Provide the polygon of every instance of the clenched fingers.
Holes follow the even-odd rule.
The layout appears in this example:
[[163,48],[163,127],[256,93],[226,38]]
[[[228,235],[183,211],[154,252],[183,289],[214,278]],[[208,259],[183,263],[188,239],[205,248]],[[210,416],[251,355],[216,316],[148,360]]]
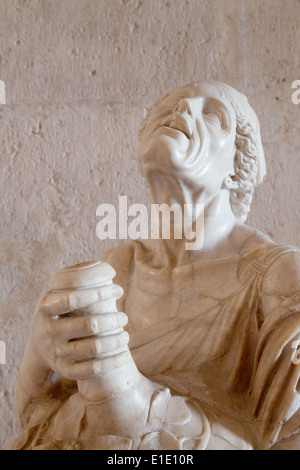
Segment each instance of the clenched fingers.
[[105,314],[76,317],[48,318],[48,333],[53,337],[57,336],[65,340],[69,340],[108,333],[108,332],[123,328],[128,323],[128,318],[126,314],[122,312],[111,312]]
[[128,345],[129,340],[129,336],[127,332],[123,331],[122,332],[111,335],[104,336],[100,338],[96,337],[85,338],[85,339],[71,341],[66,343],[60,347],[57,353],[58,357],[68,357],[72,361],[79,361],[107,354],[116,351],[116,352]]
[[127,362],[131,359],[131,355],[129,351],[125,351],[127,352],[122,352],[116,355],[101,359],[96,359],[82,362],[74,363],[65,368],[64,376],[71,380],[80,380],[89,378],[97,376],[115,369],[121,366]]
[[68,313],[77,310],[86,308],[90,305],[95,303],[112,299],[118,300],[124,294],[123,290],[120,286],[113,284],[95,288],[55,291],[47,292],[44,296],[41,303],[41,310],[46,314],[52,316],[56,316]]

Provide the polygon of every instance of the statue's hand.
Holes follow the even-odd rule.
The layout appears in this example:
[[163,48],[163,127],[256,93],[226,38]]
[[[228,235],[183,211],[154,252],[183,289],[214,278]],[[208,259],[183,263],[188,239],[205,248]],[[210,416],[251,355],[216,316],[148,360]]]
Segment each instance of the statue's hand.
[[[121,363],[117,355],[105,359],[102,355],[122,348],[128,344],[129,338],[127,331],[117,331],[127,325],[127,317],[125,313],[114,311],[105,310],[105,306],[119,298],[124,294],[122,288],[114,284],[97,287],[56,291],[47,292],[42,298],[35,313],[30,339],[33,346],[34,353],[38,355],[44,366],[58,375],[72,380],[76,380],[95,376],[96,371],[101,372],[114,367],[114,363]],[[105,313],[98,314],[99,306],[103,306],[100,311]],[[101,359],[101,367],[98,366]]]
[[106,263],[94,262],[70,267],[60,271],[54,275],[50,282],[50,291],[44,294],[37,305],[25,353],[22,362],[16,387],[16,397],[20,417],[33,398],[48,390],[60,377],[81,382],[81,389],[84,385],[90,390],[89,381],[84,379],[95,379],[107,372],[115,372],[120,365],[128,363],[131,357],[128,347],[129,335],[122,329],[127,323],[127,314],[117,311],[116,300],[124,294],[122,288],[112,282],[115,272],[113,268]]
[[130,337],[122,329],[127,323],[127,316],[123,313],[117,311],[116,300],[124,294],[122,288],[114,284],[112,280],[116,274],[114,269],[106,263],[98,261],[79,264],[58,271],[50,280],[50,291],[44,294],[35,311],[33,323],[21,370],[21,379],[27,391],[31,386],[31,381],[39,389],[48,387],[47,383],[54,371],[58,376],[72,380],[78,380],[97,376],[107,370],[111,370],[121,363],[127,346]]

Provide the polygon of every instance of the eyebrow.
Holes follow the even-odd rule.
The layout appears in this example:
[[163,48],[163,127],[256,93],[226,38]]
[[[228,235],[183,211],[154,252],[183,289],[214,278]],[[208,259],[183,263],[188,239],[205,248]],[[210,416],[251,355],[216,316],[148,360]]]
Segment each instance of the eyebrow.
[[203,97],[207,102],[211,102],[215,104],[219,105],[227,110],[228,108],[228,106],[222,101],[216,98],[212,97],[207,96],[209,97]]

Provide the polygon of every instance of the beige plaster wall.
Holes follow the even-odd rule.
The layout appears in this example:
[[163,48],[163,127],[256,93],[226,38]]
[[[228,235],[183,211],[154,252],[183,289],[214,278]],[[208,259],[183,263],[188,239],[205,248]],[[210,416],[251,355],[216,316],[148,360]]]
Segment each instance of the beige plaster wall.
[[269,177],[257,191],[248,223],[259,228],[278,241],[300,246],[299,220],[300,132],[300,105],[291,104],[292,82],[300,77],[300,2],[296,0],[0,0],[0,79],[6,81],[7,105],[0,105],[0,141],[1,145],[0,200],[0,340],[5,341],[7,349],[6,365],[0,365],[0,448],[19,431],[13,400],[13,385],[24,348],[34,308],[40,294],[46,289],[49,276],[62,266],[98,257],[102,251],[120,242],[101,241],[96,238],[96,207],[103,202],[116,203],[119,195],[127,195],[130,203],[147,201],[147,192],[135,164],[138,126],[147,108],[158,98],[174,88],[198,79],[216,79],[229,83],[247,94],[260,119]]

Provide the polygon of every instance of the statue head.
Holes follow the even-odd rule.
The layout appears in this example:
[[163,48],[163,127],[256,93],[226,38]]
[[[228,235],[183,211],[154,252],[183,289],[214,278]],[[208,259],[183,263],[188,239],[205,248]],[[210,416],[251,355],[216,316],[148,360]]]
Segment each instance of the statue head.
[[[230,200],[232,212],[239,221],[244,222],[250,209],[255,187],[261,183],[266,173],[265,160],[260,134],[259,122],[253,109],[244,95],[230,86],[216,81],[196,82],[178,89],[170,93],[156,102],[148,112],[141,126],[139,134],[140,146],[139,156],[145,152],[145,148],[155,141],[159,141],[157,137],[160,129],[170,129],[179,131],[175,137],[177,147],[172,147],[175,156],[178,148],[185,156],[184,160],[176,157],[172,158],[172,162],[176,167],[177,174],[181,173],[195,183],[200,172],[203,148],[211,146],[219,140],[219,147],[215,146],[221,155],[217,163],[221,171],[210,172],[207,178],[217,178],[219,172],[221,175],[231,167],[224,163],[232,160],[232,168],[229,175],[222,183],[222,189],[230,190]],[[191,132],[191,124],[192,114],[199,116],[199,120],[203,120],[204,125],[195,126]],[[142,158],[138,158],[140,169],[144,173]],[[157,145],[163,146],[161,138]],[[158,164],[164,164],[161,157]],[[222,171],[221,165],[225,165]]]

